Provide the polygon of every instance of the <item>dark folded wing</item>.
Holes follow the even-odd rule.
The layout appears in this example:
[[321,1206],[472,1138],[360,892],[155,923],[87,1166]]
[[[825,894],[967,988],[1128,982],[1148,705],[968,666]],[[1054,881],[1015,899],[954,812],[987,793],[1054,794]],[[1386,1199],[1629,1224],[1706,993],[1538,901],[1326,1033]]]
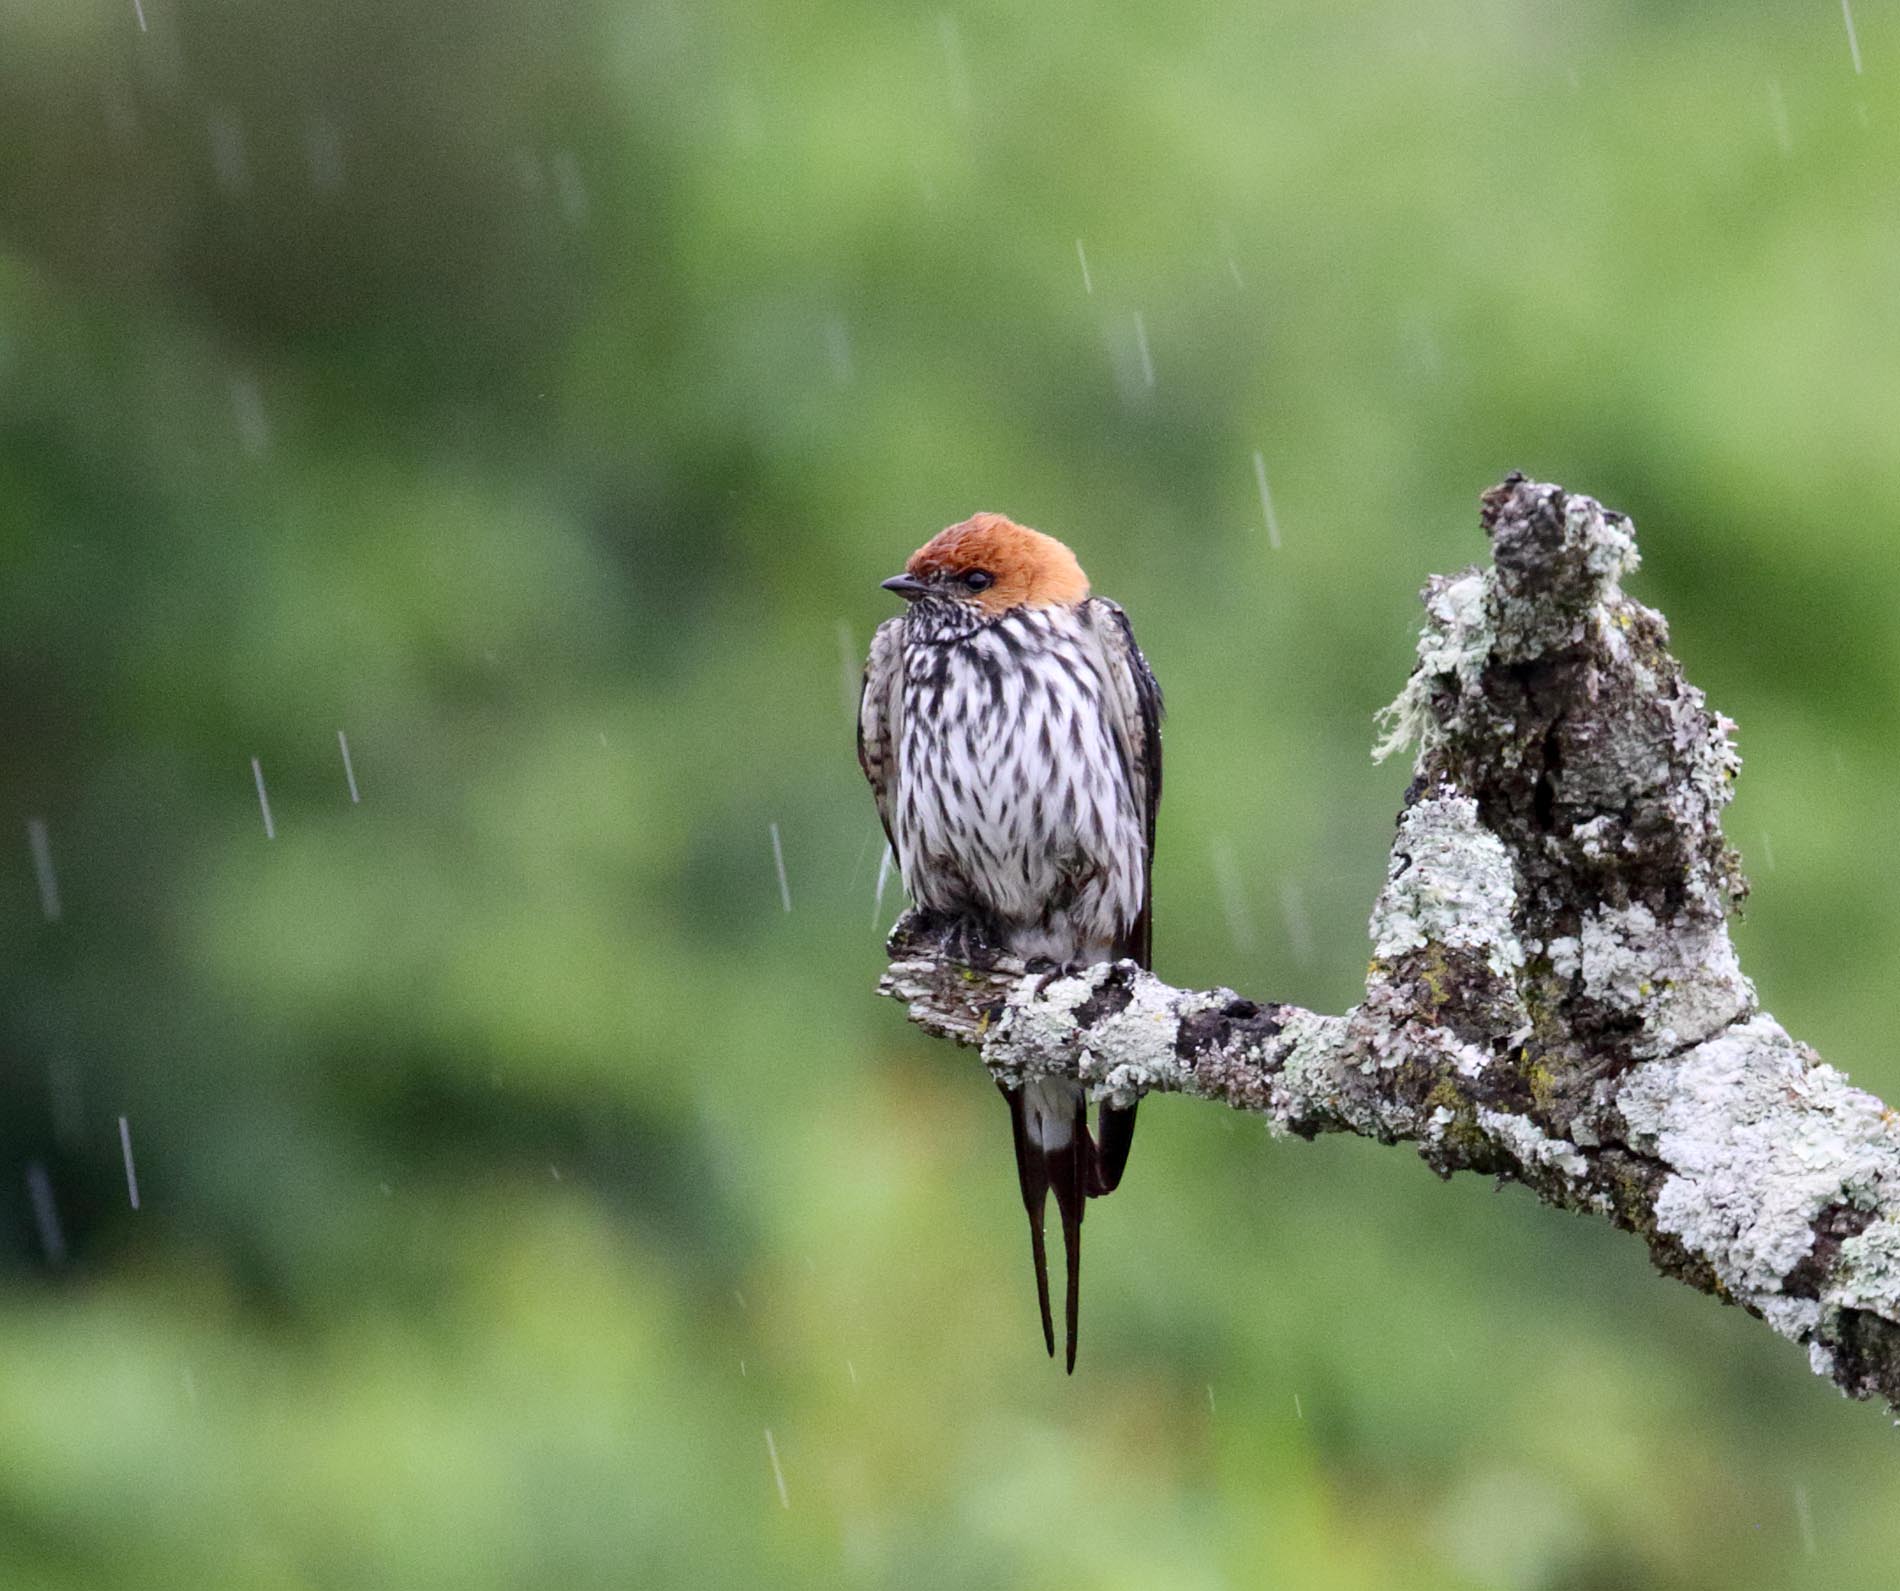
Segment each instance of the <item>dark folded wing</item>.
[[896,798],[897,750],[901,733],[901,710],[903,675],[903,621],[901,616],[884,621],[874,634],[861,688],[858,719],[857,745],[860,764],[871,786],[886,836],[894,851],[893,814]]
[[1162,752],[1160,726],[1163,710],[1161,690],[1133,635],[1127,616],[1115,602],[1096,596],[1089,603],[1107,687],[1105,699],[1139,811],[1144,842],[1142,907],[1120,950],[1146,968],[1152,964],[1152,868],[1157,816],[1162,787]]

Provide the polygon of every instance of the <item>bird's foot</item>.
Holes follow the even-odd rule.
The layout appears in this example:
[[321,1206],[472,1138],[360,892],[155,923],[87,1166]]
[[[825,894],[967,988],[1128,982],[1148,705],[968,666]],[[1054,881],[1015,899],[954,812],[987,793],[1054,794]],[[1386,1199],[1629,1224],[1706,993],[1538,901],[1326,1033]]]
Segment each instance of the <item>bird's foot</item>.
[[987,948],[971,923],[966,919],[956,919],[946,923],[940,949],[943,959],[978,969],[985,967],[989,959]]
[[925,955],[942,962],[968,967],[981,972],[995,971],[1003,955],[984,933],[982,924],[964,916],[918,909],[913,911],[900,926],[905,949],[910,953]]
[[1084,969],[1081,963],[1060,963],[1048,957],[1033,957],[1025,963],[1025,972],[1037,976],[1037,981],[1034,990],[1034,997],[1040,998],[1052,983],[1062,978],[1075,975]]

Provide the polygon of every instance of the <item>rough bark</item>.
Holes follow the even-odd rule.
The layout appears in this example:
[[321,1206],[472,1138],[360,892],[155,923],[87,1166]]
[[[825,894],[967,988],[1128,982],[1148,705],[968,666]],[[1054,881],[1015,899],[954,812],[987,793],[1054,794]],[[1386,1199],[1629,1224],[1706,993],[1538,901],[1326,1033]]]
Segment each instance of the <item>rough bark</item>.
[[1850,1394],[1900,1404],[1900,1123],[1761,1011],[1728,936],[1727,916],[1747,885],[1719,824],[1739,767],[1728,719],[1710,709],[1668,652],[1664,618],[1625,596],[1619,582],[1638,562],[1630,521],[1591,500],[1513,475],[1482,498],[1492,566],[1429,582],[1416,669],[1391,708],[1384,754],[1416,744],[1415,769],[1370,927],[1373,949],[1364,1002],[1337,1017],[1217,990],[1174,989],[1126,961],[1053,977],[943,938],[913,914],[896,925],[881,986],[926,1030],[976,1048],[998,1079],[1071,1074],[1121,1102],[1154,1090],[1222,1101],[1303,1138],[1334,1130],[1411,1144],[1442,1177],[1463,1169],[1519,1181],[1559,1207],[1602,1216],[1642,1237],[1661,1271],[1744,1308],[1807,1349],[1812,1368]]

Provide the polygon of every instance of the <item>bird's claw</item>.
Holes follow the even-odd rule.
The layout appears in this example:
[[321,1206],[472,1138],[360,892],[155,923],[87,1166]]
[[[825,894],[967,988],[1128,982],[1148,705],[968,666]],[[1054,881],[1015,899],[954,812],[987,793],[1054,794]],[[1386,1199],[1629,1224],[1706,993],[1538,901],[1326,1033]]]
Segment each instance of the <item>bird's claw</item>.
[[1036,975],[1037,980],[1033,992],[1033,997],[1040,998],[1052,983],[1062,978],[1074,975],[1084,969],[1077,963],[1059,963],[1048,957],[1036,957],[1025,963],[1025,972]]

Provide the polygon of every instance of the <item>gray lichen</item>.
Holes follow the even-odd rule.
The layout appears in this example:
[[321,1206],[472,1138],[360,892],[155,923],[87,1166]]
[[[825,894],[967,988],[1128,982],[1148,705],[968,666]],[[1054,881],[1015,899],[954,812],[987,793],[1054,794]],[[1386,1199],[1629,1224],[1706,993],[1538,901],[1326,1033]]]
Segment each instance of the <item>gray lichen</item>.
[[1890,1183],[1880,1189],[1881,1215],[1859,1234],[1841,1242],[1838,1274],[1822,1296],[1821,1307],[1832,1323],[1844,1309],[1870,1313],[1890,1321],[1900,1317],[1900,1218],[1892,1210],[1893,1189]]
[[1850,1393],[1900,1403],[1900,1129],[1895,1114],[1787,1035],[1758,1005],[1728,936],[1727,912],[1747,887],[1719,825],[1739,768],[1730,720],[1711,710],[1668,653],[1665,621],[1621,592],[1638,559],[1630,522],[1586,498],[1513,476],[1482,499],[1493,564],[1427,585],[1417,667],[1390,709],[1379,756],[1415,743],[1415,777],[1370,926],[1373,953],[1363,1002],[1341,1017],[1165,984],[1127,961],[1045,979],[1000,956],[962,967],[912,921],[900,925],[882,985],[925,1029],[977,1047],[1006,1083],[1051,1073],[1081,1077],[1096,1095],[1124,1101],[1155,1091],[1189,1094],[1263,1114],[1278,1133],[1352,1132],[1386,1142],[1413,1142],[1434,1170],[1514,1177],[1562,1208],[1598,1213],[1642,1235],[1665,1272],[1741,1305],[1808,1350],[1811,1367]]
[[1430,944],[1476,952],[1495,973],[1508,977],[1523,965],[1524,955],[1512,925],[1517,890],[1511,860],[1501,841],[1480,824],[1475,802],[1446,788],[1430,799],[1419,801],[1404,812],[1388,866],[1388,882],[1375,908],[1370,926],[1375,958],[1386,960]]
[[[1900,1135],[1893,1112],[1790,1038],[1772,1018],[1763,1013],[1672,1059],[1649,1062],[1625,1078],[1616,1100],[1632,1145],[1652,1153],[1670,1171],[1654,1202],[1658,1226],[1713,1265],[1725,1289],[1785,1335],[1810,1345],[1823,1374],[1835,1372],[1841,1322],[1848,1311],[1900,1321]],[[1832,1264],[1810,1265],[1829,1212],[1858,1230],[1840,1240]]]
[[1660,924],[1649,907],[1639,902],[1626,907],[1595,907],[1584,917],[1577,935],[1554,938],[1547,948],[1555,972],[1576,979],[1583,993],[1604,1006],[1640,1020],[1642,1036],[1631,1045],[1633,1055],[1664,1054],[1718,1033],[1754,1007],[1754,987],[1742,973],[1725,924],[1682,917]]
[[1476,1113],[1478,1124],[1503,1147],[1507,1148],[1524,1168],[1550,1167],[1569,1177],[1581,1179],[1587,1175],[1587,1162],[1575,1144],[1548,1136],[1525,1116],[1481,1108]]
[[1475,569],[1454,578],[1434,576],[1422,595],[1429,619],[1419,638],[1417,665],[1397,698],[1378,714],[1388,731],[1373,749],[1374,760],[1381,762],[1415,742],[1422,742],[1434,727],[1430,698],[1435,680],[1451,679],[1473,690],[1496,640],[1489,613],[1487,577]]
[[1764,1013],[1672,1059],[1646,1063],[1629,1073],[1616,1095],[1631,1146],[1652,1154],[1671,1171],[1654,1204],[1658,1225],[1713,1262],[1728,1288],[1743,1297],[1773,1294],[1813,1246],[1812,1221],[1830,1203],[1847,1202],[1850,1182],[1872,1188],[1884,1159],[1895,1170],[1894,1147],[1869,1128],[1877,1122],[1878,1102],[1849,1088],[1831,1068],[1811,1069],[1788,1035]]

